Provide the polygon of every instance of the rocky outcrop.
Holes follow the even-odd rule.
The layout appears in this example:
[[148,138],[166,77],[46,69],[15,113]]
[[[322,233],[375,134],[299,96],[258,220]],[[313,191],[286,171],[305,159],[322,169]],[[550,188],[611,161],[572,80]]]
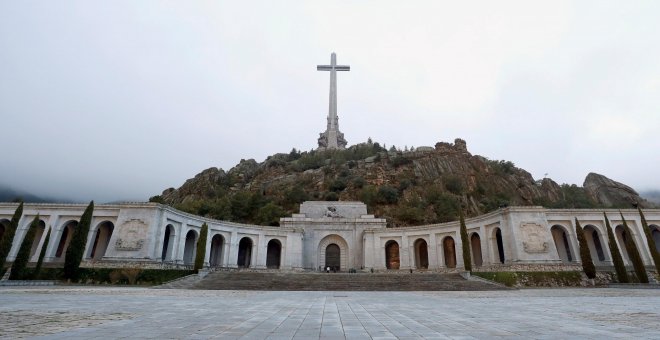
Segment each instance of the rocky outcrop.
[[595,173],[589,173],[585,179],[583,186],[588,196],[595,201],[604,206],[609,207],[634,207],[639,206],[643,208],[650,208],[656,206],[644,199],[633,189],[626,185],[610,179],[602,175]]

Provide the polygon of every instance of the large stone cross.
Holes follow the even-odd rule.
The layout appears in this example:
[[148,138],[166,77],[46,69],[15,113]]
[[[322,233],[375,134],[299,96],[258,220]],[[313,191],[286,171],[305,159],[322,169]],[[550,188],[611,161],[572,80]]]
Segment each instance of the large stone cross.
[[317,65],[317,71],[330,71],[330,83],[329,106],[329,111],[327,120],[327,128],[326,132],[320,134],[319,143],[319,149],[342,149],[346,146],[346,142],[343,137],[343,134],[339,132],[338,126],[337,105],[337,96],[336,73],[338,71],[350,71],[350,66],[344,65],[337,65],[336,60],[336,55],[333,51],[331,55],[331,65]]

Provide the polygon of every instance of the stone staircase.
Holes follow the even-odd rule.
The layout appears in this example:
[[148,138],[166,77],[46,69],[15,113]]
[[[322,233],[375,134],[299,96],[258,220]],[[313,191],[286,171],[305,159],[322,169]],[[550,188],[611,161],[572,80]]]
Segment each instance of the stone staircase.
[[238,272],[219,271],[210,273],[204,278],[186,285],[170,288],[204,289],[211,290],[256,290],[291,291],[461,291],[500,290],[509,289],[503,286],[483,280],[466,280],[458,274],[420,273],[409,274],[405,273],[308,273]]

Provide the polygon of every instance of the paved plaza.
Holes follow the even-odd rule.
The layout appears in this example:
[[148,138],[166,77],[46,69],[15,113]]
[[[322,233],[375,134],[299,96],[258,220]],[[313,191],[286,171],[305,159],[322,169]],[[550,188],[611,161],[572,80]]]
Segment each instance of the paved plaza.
[[161,290],[144,288],[66,287],[40,288],[0,288],[0,338],[38,338],[61,339],[90,338],[147,338],[310,339],[395,339],[430,338],[434,339],[509,338],[656,338],[660,338],[660,289],[542,289],[488,292],[280,292]]

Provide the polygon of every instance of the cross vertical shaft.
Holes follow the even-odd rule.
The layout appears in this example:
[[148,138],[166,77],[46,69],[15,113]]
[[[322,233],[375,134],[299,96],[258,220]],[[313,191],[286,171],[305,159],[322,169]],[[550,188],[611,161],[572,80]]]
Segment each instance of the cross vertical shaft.
[[329,110],[327,120],[327,127],[325,132],[321,133],[318,141],[320,150],[329,149],[343,149],[347,144],[341,132],[339,132],[338,124],[337,105],[337,88],[336,71],[350,71],[350,66],[337,65],[336,60],[336,55],[333,51],[331,55],[331,61],[330,65],[317,65],[317,71],[330,71]]

